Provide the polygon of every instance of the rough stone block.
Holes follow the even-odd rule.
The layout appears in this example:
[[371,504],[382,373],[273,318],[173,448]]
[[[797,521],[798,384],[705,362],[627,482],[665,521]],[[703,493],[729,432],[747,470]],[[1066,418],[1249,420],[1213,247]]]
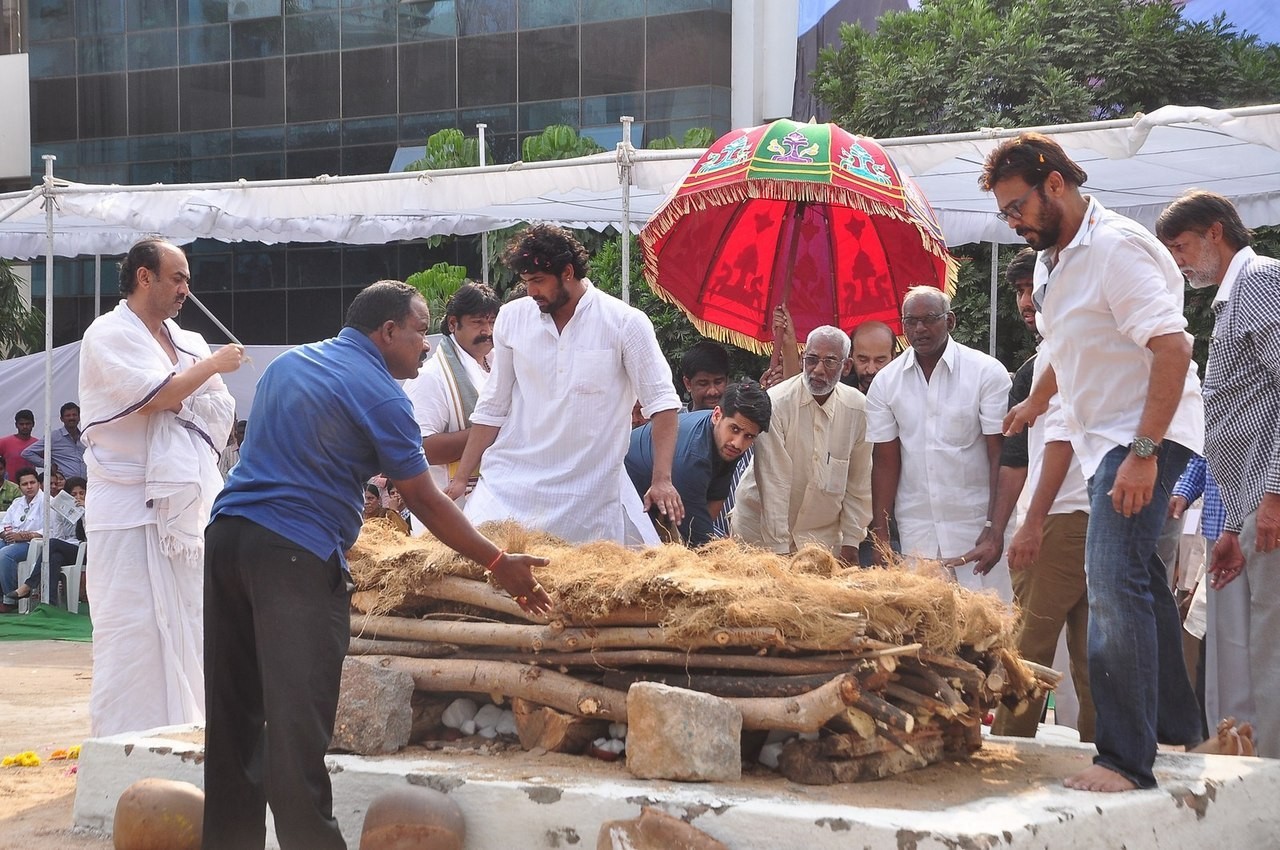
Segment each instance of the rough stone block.
[[735,780],[741,777],[740,743],[742,720],[740,711],[726,700],[703,693],[650,682],[641,682],[630,686],[627,699],[627,767],[636,777],[668,779],[682,781],[716,781]]
[[383,669],[352,657],[344,659],[339,698],[331,748],[363,755],[382,755],[396,752],[408,744],[413,718],[411,703],[414,690],[413,678],[407,673]]
[[598,835],[597,850],[730,850],[726,845],[680,819],[646,806],[639,817],[626,820],[609,821],[603,824]]

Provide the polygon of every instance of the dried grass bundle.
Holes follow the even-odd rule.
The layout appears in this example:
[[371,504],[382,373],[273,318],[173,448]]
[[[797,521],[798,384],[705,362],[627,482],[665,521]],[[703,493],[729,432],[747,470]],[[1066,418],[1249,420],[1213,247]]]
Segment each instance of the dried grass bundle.
[[[1014,645],[1016,615],[994,595],[972,593],[956,585],[930,562],[909,565],[899,562],[887,569],[846,569],[826,550],[811,546],[788,558],[728,540],[715,541],[695,551],[671,544],[634,551],[606,541],[575,546],[509,522],[483,525],[482,532],[502,548],[548,557],[552,563],[537,575],[556,600],[558,612],[572,622],[589,624],[624,609],[646,609],[674,639],[709,635],[725,628],[775,628],[786,640],[833,648],[847,645],[862,632],[893,643],[919,642],[932,651],[954,653],[962,644],[984,649]],[[370,523],[348,556],[357,587],[374,593],[373,613],[401,610],[425,599],[424,587],[438,577],[452,575],[482,580],[482,569],[430,537],[407,538]]]

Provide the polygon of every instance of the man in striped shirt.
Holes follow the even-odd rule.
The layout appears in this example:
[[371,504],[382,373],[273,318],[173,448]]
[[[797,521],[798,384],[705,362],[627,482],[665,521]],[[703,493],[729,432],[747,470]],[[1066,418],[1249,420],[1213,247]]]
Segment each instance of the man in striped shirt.
[[1251,236],[1230,201],[1214,193],[1190,189],[1169,206],[1158,219],[1157,232],[1193,287],[1219,286],[1213,305],[1215,324],[1203,388],[1206,419],[1205,457],[1220,490],[1227,517],[1222,533],[1213,548],[1209,570],[1214,590],[1222,589],[1247,571],[1249,587],[1249,660],[1256,714],[1254,718],[1258,756],[1280,758],[1280,427],[1280,261],[1258,256],[1250,246]]

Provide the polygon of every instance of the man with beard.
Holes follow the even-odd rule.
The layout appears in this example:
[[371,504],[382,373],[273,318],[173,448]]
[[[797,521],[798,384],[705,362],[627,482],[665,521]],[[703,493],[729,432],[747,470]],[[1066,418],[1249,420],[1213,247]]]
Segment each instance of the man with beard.
[[[1094,715],[1087,670],[1087,630],[1088,614],[1085,569],[1085,544],[1089,504],[1086,484],[1073,453],[1060,404],[1056,395],[1047,413],[1030,428],[1003,440],[993,530],[988,546],[1002,540],[1020,494],[1029,481],[1032,495],[1024,517],[1008,547],[1007,557],[1015,598],[1023,612],[1017,646],[1022,657],[1048,667],[1053,664],[1060,634],[1066,628],[1071,680],[1080,710],[1074,721],[1082,741],[1093,741]],[[1018,311],[1030,333],[1038,339],[1032,291],[1036,252],[1028,247],[1019,252],[1006,268],[1006,280],[1014,291]],[[1035,738],[1044,705],[1043,697],[1018,715],[1002,704],[997,711],[992,734]],[[1029,396],[1035,375],[1048,361],[1034,353],[1016,372],[1008,399],[1011,408]],[[1057,700],[1060,723],[1063,700]]]
[[878,540],[887,540],[890,514],[897,520],[903,554],[941,560],[951,569],[976,560],[974,569],[956,571],[957,581],[972,590],[995,589],[1006,601],[1013,596],[1006,570],[991,571],[1000,557],[1003,541],[994,534],[993,521],[1002,438],[1001,427],[1011,381],[1003,365],[988,355],[955,342],[949,335],[956,323],[947,294],[931,286],[911,287],[903,303],[903,327],[911,347],[877,374],[867,398],[868,439],[875,444],[872,484],[873,513],[872,530]]
[[[434,355],[424,366],[417,377],[405,383],[404,389],[413,404],[415,416],[421,430],[423,447],[431,467],[432,477],[441,489],[447,487],[457,462],[461,457],[470,432],[470,419],[479,396],[490,375],[489,355],[493,348],[493,327],[501,304],[491,287],[482,283],[466,282],[458,289],[446,304],[441,326],[442,339]],[[474,488],[477,479],[474,475],[468,480],[466,492],[457,500],[460,507],[465,504],[466,494]]]
[[1280,758],[1280,438],[1277,431],[1280,408],[1280,261],[1258,256],[1250,246],[1251,236],[1228,198],[1197,189],[1178,198],[1160,215],[1156,230],[1192,287],[1219,286],[1213,305],[1215,324],[1204,384],[1206,424],[1205,457],[1219,487],[1227,518],[1211,554],[1210,624],[1215,627],[1217,643],[1234,642],[1248,658],[1248,681],[1239,684],[1252,689],[1253,717],[1256,734],[1258,756]]
[[1192,747],[1204,737],[1197,703],[1182,657],[1180,617],[1155,548],[1172,490],[1191,453],[1202,447],[1204,414],[1183,309],[1183,277],[1166,248],[1140,224],[1109,211],[1080,191],[1088,176],[1052,139],[1038,133],[1023,133],[990,152],[979,185],[995,194],[1000,216],[1039,253],[1032,294],[1041,316],[1042,354],[1049,360],[1027,399],[1008,412],[1005,432],[1016,433],[1047,411],[1051,397],[1059,391],[1073,448],[1089,485],[1090,509],[1086,546],[1089,622],[1089,668],[1096,714],[1097,755],[1092,766],[1066,780],[1068,788],[1109,792],[1152,787],[1157,741]]
[[[680,414],[672,480],[685,508],[685,519],[678,527],[681,540],[694,548],[717,536],[712,525],[729,493],[735,466],[751,448],[760,434],[769,430],[771,407],[769,396],[757,383],[731,384],[721,395],[718,404],[711,409]],[[628,474],[637,491],[642,494],[649,489],[653,444],[651,423],[633,430],[625,463]]]
[[723,346],[709,340],[702,340],[689,348],[682,356],[679,367],[684,390],[689,394],[688,411],[712,410],[718,405],[728,384],[729,358],[727,350]]
[[731,531],[736,538],[779,554],[793,553],[806,544],[821,545],[850,565],[858,563],[858,545],[865,536],[870,506],[871,447],[866,438],[865,397],[839,380],[851,370],[849,336],[834,326],[822,326],[809,333],[801,360],[802,372],[771,387],[768,392],[772,405],[771,428],[757,439],[753,457],[738,487]]
[[851,334],[853,371],[841,381],[858,388],[864,395],[868,393],[875,375],[895,358],[897,339],[892,329],[884,322],[869,320],[858,325]]
[[[77,403],[68,401],[60,407],[61,427],[51,433],[52,451],[52,462],[67,477],[85,477],[84,446],[80,439],[80,407]],[[37,439],[20,452],[23,460],[33,466],[39,468],[45,465],[44,439]]]
[[469,477],[479,469],[481,477],[465,507],[472,522],[512,519],[575,543],[605,539],[625,543],[657,542],[624,469],[633,403],[639,398],[643,415],[652,420],[653,462],[651,485],[642,498],[644,511],[655,507],[669,523],[679,525],[685,514],[671,477],[680,402],[650,321],[642,312],[601,291],[586,278],[587,252],[568,231],[549,225],[533,225],[516,236],[508,247],[503,263],[519,277],[529,296],[506,304],[495,323],[490,377],[474,409],[469,439],[446,493],[455,499],[462,495]]

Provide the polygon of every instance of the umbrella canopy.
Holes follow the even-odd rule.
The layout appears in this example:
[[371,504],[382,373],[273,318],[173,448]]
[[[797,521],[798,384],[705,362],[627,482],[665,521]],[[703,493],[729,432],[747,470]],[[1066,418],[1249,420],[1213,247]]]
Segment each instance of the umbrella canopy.
[[656,294],[680,307],[703,334],[761,353],[772,349],[772,315],[777,304],[788,304],[800,340],[816,327],[829,324],[849,331],[867,319],[883,321],[900,334],[901,300],[908,287],[923,284],[953,292],[956,270],[931,207],[913,182],[899,173],[887,154],[874,140],[850,134],[833,124],[804,124],[780,119],[768,125],[730,132],[711,146],[641,232],[646,277]]

